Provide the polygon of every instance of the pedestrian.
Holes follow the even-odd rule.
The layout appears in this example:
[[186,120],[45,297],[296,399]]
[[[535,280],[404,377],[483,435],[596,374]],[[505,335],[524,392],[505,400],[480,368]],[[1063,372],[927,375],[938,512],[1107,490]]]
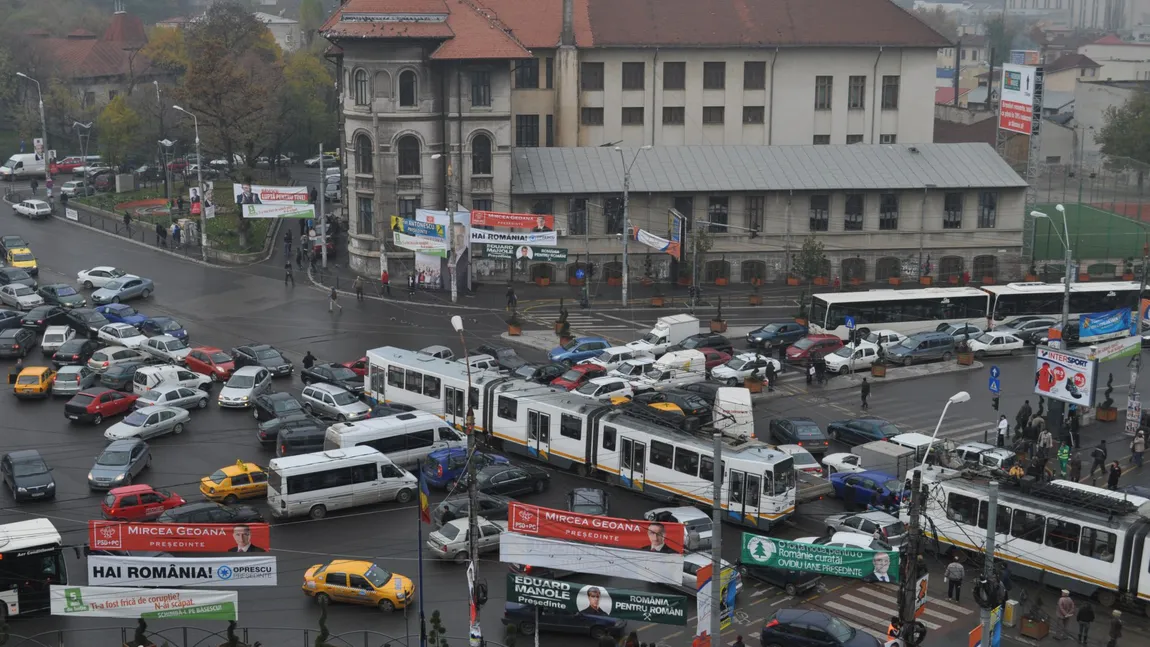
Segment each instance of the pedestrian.
[[1096,470],[1106,473],[1105,463],[1108,457],[1107,448],[1105,439],[1101,439],[1095,448],[1091,451],[1092,463],[1090,470],[1090,474],[1093,479]]
[[329,313],[333,312],[334,308],[338,307],[341,314],[343,310],[343,305],[338,303],[338,292],[334,286],[330,288],[329,297]]
[[408,279],[408,293],[409,299],[413,297],[415,293],[416,289],[416,280],[414,272],[409,272]]
[[997,447],[1005,447],[1006,439],[1009,427],[1009,424],[1005,415],[1000,413],[1000,416],[997,427]]
[[306,249],[308,248],[308,237],[305,233],[300,235],[299,246]]
[[826,380],[826,364],[823,358],[819,357],[814,360],[814,366],[816,370],[816,380],[819,385],[823,385]]
[[861,392],[862,410],[868,410],[869,408],[868,400],[871,390],[871,386],[866,377],[864,377],[860,388]]
[[732,647],[746,647],[742,636],[738,634],[735,641],[732,645]]
[[295,254],[295,261],[297,269],[301,271],[303,270],[303,252],[302,248],[297,248]]
[[1086,645],[1088,641],[1090,627],[1095,618],[1094,610],[1087,601],[1079,610],[1077,614],[1077,618],[1079,628],[1078,641],[1079,645]]
[[1053,452],[1053,438],[1051,432],[1044,428],[1039,432],[1038,441],[1037,454],[1048,459]]
[[173,248],[180,246],[180,229],[178,223],[173,222],[171,228],[171,234],[172,244]]
[[1143,457],[1146,447],[1145,433],[1142,429],[1138,429],[1134,438],[1131,444],[1132,460],[1132,464],[1141,469],[1143,465]]
[[767,382],[768,392],[773,392],[774,390],[775,382],[777,378],[777,374],[774,363],[768,359],[765,363],[766,365],[764,371]]
[[636,632],[632,630],[623,643],[623,647],[639,647],[640,643]]
[[894,640],[898,638],[901,631],[902,625],[901,619],[897,616],[891,616],[887,631],[887,638],[890,640]]
[[948,564],[944,572],[944,579],[946,579],[948,586],[948,599],[952,599],[956,603],[960,602],[960,597],[962,582],[964,578],[964,568],[960,562],[960,556],[956,554],[952,562]]
[[31,189],[32,195],[36,195],[37,194],[37,190],[39,185],[37,180],[36,179],[32,179],[30,183],[30,187]]
[[1057,616],[1059,623],[1059,632],[1055,639],[1063,640],[1069,637],[1069,628],[1071,620],[1077,615],[1077,610],[1075,602],[1071,599],[1069,590],[1063,589],[1060,597],[1057,603]]
[[1122,612],[1118,610],[1112,610],[1112,617],[1109,628],[1109,640],[1106,647],[1117,647],[1118,639],[1122,637],[1123,633],[1123,623],[1121,619]]
[[305,369],[309,369],[313,367],[316,361],[316,359],[309,350],[308,350],[302,360],[302,364]]
[[357,301],[363,302],[364,298],[363,289],[364,291],[364,285],[362,277],[357,275],[356,279],[353,285],[354,290],[356,294]]
[[1058,451],[1057,456],[1060,466],[1060,474],[1064,479],[1067,475],[1071,449],[1069,439],[1063,442]]
[[812,362],[807,369],[807,385],[812,385],[813,381],[815,377],[816,371],[815,367]]
[[386,293],[387,297],[391,297],[390,285],[389,280],[390,280],[389,273],[387,269],[383,269],[381,276],[381,283],[382,291]]
[[64,207],[67,208],[68,203],[69,199],[69,195],[66,193],[62,193],[61,196],[61,202]]
[[285,231],[284,236],[284,252],[285,258],[290,257],[291,253],[293,236],[290,231]]
[[284,282],[286,286],[290,280],[293,287],[295,286],[294,275],[293,276],[292,264],[290,259],[285,261],[284,266],[285,275]]
[[159,223],[157,222],[155,226],[157,241],[157,245],[160,247],[166,247],[167,230]]
[[506,310],[511,310],[517,306],[517,297],[515,293],[514,289],[509,283],[506,292]]
[[1023,404],[1016,415],[1016,433],[1023,433],[1032,415],[1032,411],[1029,400],[1025,400]]
[[184,200],[182,196],[182,195],[177,198],[177,203],[178,211],[183,212],[184,210]]
[[1004,599],[1009,600],[1010,592],[1012,585],[1012,576],[1009,567],[1009,562],[1002,562],[1002,568],[999,576],[999,580],[1004,590]]
[[10,367],[8,378],[8,382],[11,386],[15,384],[18,376],[23,369],[23,362],[21,358],[18,358],[14,365]]
[[1077,412],[1073,412],[1070,416],[1068,428],[1071,441],[1073,448],[1080,448],[1080,438],[1079,433],[1080,419]]
[[777,356],[781,364],[786,360],[786,344],[779,344],[777,347]]
[[1108,475],[1107,484],[1107,488],[1113,491],[1117,490],[1122,473],[1122,469],[1118,461],[1116,459],[1111,465]]
[[131,237],[132,233],[131,226],[131,216],[129,212],[125,210],[123,217],[123,223],[128,233],[128,237]]
[[1072,455],[1069,465],[1069,472],[1068,479],[1074,482],[1080,482],[1081,478],[1082,461],[1079,452],[1075,451]]

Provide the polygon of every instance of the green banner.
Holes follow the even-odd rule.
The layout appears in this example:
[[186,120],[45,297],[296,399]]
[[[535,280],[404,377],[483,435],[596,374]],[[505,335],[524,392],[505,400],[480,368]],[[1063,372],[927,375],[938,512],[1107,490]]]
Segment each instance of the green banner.
[[564,248],[530,246],[526,245],[499,244],[487,243],[485,247],[485,257],[495,259],[513,259],[518,260],[523,259],[546,262],[568,262],[568,250]]
[[687,597],[681,596],[623,590],[509,573],[507,577],[507,602],[536,606],[571,614],[580,613],[600,615],[623,619],[674,625],[685,625],[687,621]]
[[747,565],[811,572],[865,580],[869,582],[899,582],[899,553],[895,551],[877,551],[859,548],[830,546],[781,540],[744,532],[742,547],[742,562]]

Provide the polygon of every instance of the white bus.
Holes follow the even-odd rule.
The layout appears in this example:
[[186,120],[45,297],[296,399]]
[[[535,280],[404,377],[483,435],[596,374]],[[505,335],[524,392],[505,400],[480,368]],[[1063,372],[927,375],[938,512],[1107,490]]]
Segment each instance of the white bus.
[[335,423],[325,431],[324,450],[343,449],[359,446],[368,446],[382,453],[395,464],[408,470],[415,471],[419,465],[431,452],[442,449],[466,446],[466,437],[460,432],[451,428],[442,418],[430,413],[417,411],[354,422]]
[[68,583],[66,564],[62,552],[62,537],[50,520],[43,519],[34,519],[0,525],[0,603],[0,623],[8,617],[50,611],[50,585],[63,585]]
[[278,519],[306,515],[313,519],[322,519],[329,512],[358,506],[393,501],[405,504],[413,500],[418,490],[418,478],[398,467],[376,449],[365,445],[274,459],[269,462],[267,496],[272,515]]
[[853,317],[856,328],[887,329],[906,334],[924,331],[934,331],[940,323],[967,323],[985,326],[990,310],[990,295],[976,288],[961,287],[957,288],[933,288],[902,290],[883,289],[858,292],[838,292],[813,295],[809,324],[810,332],[816,334],[834,334],[846,340],[849,336],[845,317]]
[[[1020,315],[1047,315],[1056,317],[1061,316],[1065,292],[1063,284],[1053,284],[1037,282],[1025,282],[994,286],[984,286],[983,290],[991,295],[993,319],[998,322]],[[1140,286],[1138,282],[1119,281],[1115,282],[1076,282],[1071,284],[1070,295],[1070,316],[1074,317],[1126,307],[1136,308]]]

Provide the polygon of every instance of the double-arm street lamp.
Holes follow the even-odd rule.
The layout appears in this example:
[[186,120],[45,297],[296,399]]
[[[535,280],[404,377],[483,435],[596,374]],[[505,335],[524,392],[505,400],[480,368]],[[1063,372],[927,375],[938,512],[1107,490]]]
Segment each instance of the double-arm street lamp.
[[[1059,343],[1059,348],[1065,350],[1069,322],[1070,304],[1070,294],[1073,277],[1072,270],[1072,254],[1065,207],[1061,204],[1057,204],[1055,209],[1062,214],[1063,233],[1058,233],[1057,228],[1052,227],[1063,246],[1065,251],[1064,262],[1065,267],[1062,311],[1061,322],[1061,334],[1062,338]],[[1048,426],[1061,433],[1062,427],[1062,411],[1063,405],[1060,400],[1050,399]],[[1042,218],[1052,220],[1048,214],[1035,210],[1030,215],[1036,219]]]
[[51,164],[48,158],[48,151],[49,151],[43,98],[41,88],[41,83],[22,72],[17,72],[16,76],[21,77],[35,84],[37,89],[39,113],[42,131],[42,136],[41,140],[43,161],[45,162],[46,187],[49,197],[51,197],[52,187]]

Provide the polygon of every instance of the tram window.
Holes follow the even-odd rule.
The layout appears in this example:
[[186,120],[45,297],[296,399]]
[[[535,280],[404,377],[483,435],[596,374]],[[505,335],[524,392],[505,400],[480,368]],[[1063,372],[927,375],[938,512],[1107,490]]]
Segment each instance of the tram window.
[[441,380],[438,378],[428,375],[424,376],[423,391],[424,395],[438,399],[440,398]]
[[650,447],[650,458],[649,462],[654,465],[670,469],[673,467],[673,461],[674,447],[669,444],[657,441],[652,441]]
[[745,489],[746,499],[745,503],[747,506],[756,507],[759,505],[759,500],[761,484],[760,477],[752,474],[746,474],[746,485]]
[[[996,533],[1006,534],[1010,526],[1011,514],[1011,508],[1000,504],[996,508]],[[985,530],[987,526],[988,512],[988,503],[982,500],[979,505],[978,527]]]
[[1030,541],[1036,543],[1042,543],[1044,530],[1046,521],[1044,516],[1026,511],[1017,509],[1014,513],[1011,528],[1011,536],[1023,540]]
[[679,472],[694,477],[698,475],[699,455],[695,452],[676,446],[674,460],[674,469]]
[[1046,533],[1046,545],[1052,547],[1074,553],[1078,552],[1080,528],[1078,524],[1056,519],[1048,519]]
[[713,457],[703,455],[700,460],[699,478],[707,482],[713,482],[714,474]]
[[613,427],[604,427],[602,445],[605,450],[614,451],[616,450],[616,440],[617,430]]
[[948,505],[947,512],[949,517],[956,522],[961,524],[970,525],[976,520],[979,500],[955,493],[950,493],[948,499]]
[[413,371],[406,371],[405,390],[417,393],[422,392],[423,374]]
[[387,369],[387,376],[388,384],[401,389],[404,388],[404,369],[392,366]]
[[497,409],[498,415],[501,418],[514,421],[517,419],[517,408],[518,402],[508,397],[500,396],[498,399],[498,405]]
[[744,473],[736,470],[732,470],[729,491],[729,499],[731,503],[742,503],[744,482]]
[[1092,558],[1113,563],[1116,543],[1116,534],[1088,527],[1083,527],[1080,546],[1080,554]]

